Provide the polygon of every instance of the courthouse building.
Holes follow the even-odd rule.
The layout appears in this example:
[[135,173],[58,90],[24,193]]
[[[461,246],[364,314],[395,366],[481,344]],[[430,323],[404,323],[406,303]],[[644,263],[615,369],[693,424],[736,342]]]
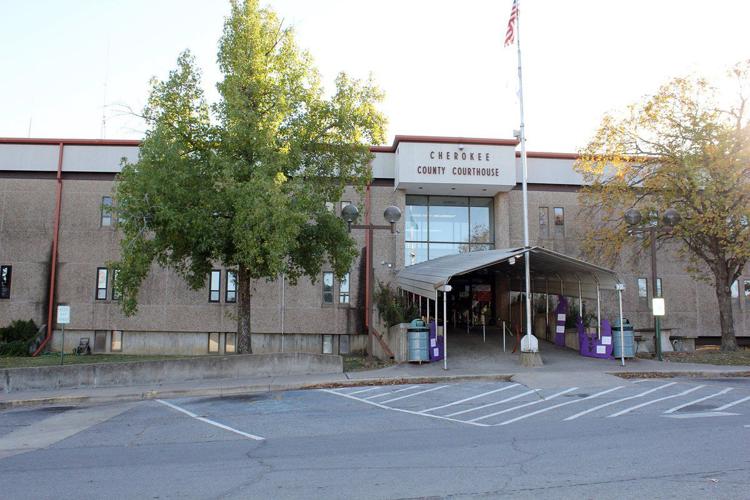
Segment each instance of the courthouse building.
[[[119,259],[119,241],[116,216],[102,207],[112,206],[112,188],[124,158],[133,163],[138,159],[139,141],[101,140],[0,139],[0,327],[15,319],[34,319],[38,325],[53,324],[56,304],[70,305],[71,319],[65,330],[66,349],[71,349],[83,338],[89,338],[95,352],[186,354],[233,353],[236,345],[236,290],[233,270],[216,267],[207,279],[205,290],[193,291],[174,273],[155,266],[140,291],[138,314],[124,317],[112,288],[113,276],[106,263]],[[375,281],[397,284],[399,270],[447,255],[523,247],[523,221],[520,160],[517,140],[398,136],[391,146],[373,146],[372,183],[363,199],[352,190],[329,207],[337,213],[350,202],[360,206],[360,221],[384,226],[383,209],[395,204],[403,214],[394,231],[374,230],[372,243],[363,230],[351,230],[363,251],[344,280],[338,280],[326,267],[315,283],[303,278],[294,288],[281,279],[254,283],[252,324],[254,352],[295,351],[339,353],[365,348],[365,308],[372,298],[366,268],[371,265]],[[574,170],[575,154],[528,152],[528,194],[530,245],[582,260],[580,243],[591,223],[580,216],[578,195],[583,179]],[[716,341],[720,335],[717,302],[712,286],[694,281],[668,248],[660,250],[658,284],[666,301],[666,314],[662,322],[667,333],[688,343]],[[505,322],[517,329],[520,317],[519,285],[482,270],[455,279],[448,300],[450,325],[476,324],[479,310],[490,327]],[[624,316],[646,337],[652,327],[650,261],[647,255],[634,261],[625,257],[614,270],[624,287],[623,300]],[[731,288],[737,337],[750,337],[750,269]],[[602,293],[601,316],[616,320],[617,302],[615,293]],[[535,278],[533,293],[543,294],[556,273]],[[580,291],[561,282],[554,292],[577,297]],[[55,331],[49,346],[60,348],[60,337]],[[550,339],[549,331],[537,331],[537,337]],[[588,312],[597,310],[587,295]],[[535,309],[543,309],[536,294]]]

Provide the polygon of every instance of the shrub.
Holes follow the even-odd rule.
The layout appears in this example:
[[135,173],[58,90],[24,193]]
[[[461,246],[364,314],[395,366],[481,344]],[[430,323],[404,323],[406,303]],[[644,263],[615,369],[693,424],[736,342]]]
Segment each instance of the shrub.
[[0,341],[4,342],[25,341],[30,342],[34,340],[38,331],[38,327],[32,319],[27,320],[13,320],[9,326],[0,329]]
[[0,344],[0,355],[5,356],[27,356],[31,353],[29,351],[30,341],[16,340],[14,341]]
[[410,304],[406,296],[400,295],[389,285],[379,282],[379,287],[374,295],[375,301],[381,316],[387,327],[412,320],[419,317],[420,313],[419,309],[416,304]]

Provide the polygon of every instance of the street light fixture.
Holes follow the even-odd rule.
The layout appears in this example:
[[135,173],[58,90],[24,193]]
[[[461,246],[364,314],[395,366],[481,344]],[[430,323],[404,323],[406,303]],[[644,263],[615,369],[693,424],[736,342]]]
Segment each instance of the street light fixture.
[[[655,304],[656,298],[661,300],[661,291],[657,286],[656,238],[659,227],[659,221],[643,226],[639,226],[643,219],[641,212],[635,208],[631,208],[624,213],[625,220],[630,227],[630,234],[649,234],[651,259],[652,289],[652,298]],[[652,311],[654,316],[655,348],[658,361],[663,361],[661,341],[661,329],[659,312],[663,315],[663,311],[657,311],[656,307],[652,306]],[[664,213],[661,221],[663,229],[668,232],[680,222],[681,218],[680,214],[673,208],[668,208]]]
[[389,206],[384,210],[383,217],[390,225],[360,224],[352,224],[358,219],[359,211],[354,204],[349,204],[342,209],[341,216],[347,224],[349,232],[353,229],[363,229],[367,230],[367,240],[369,243],[367,272],[369,288],[366,292],[366,321],[368,333],[368,358],[372,357],[372,332],[373,332],[371,315],[372,309],[370,301],[367,297],[372,297],[374,292],[374,282],[372,274],[373,270],[369,262],[373,262],[372,256],[373,238],[373,230],[390,230],[393,235],[395,232],[395,225],[401,218],[401,210],[396,206]]

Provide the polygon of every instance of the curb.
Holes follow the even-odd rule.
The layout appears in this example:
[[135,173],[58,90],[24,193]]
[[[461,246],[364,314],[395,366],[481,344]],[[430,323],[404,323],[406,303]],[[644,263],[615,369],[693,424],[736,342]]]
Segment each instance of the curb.
[[405,377],[360,379],[312,383],[277,383],[194,389],[175,389],[143,391],[113,395],[104,395],[58,396],[0,401],[0,410],[31,406],[96,404],[117,401],[135,401],[168,398],[191,397],[219,397],[246,394],[264,393],[277,391],[353,387],[378,384],[383,385],[416,384],[424,384],[440,382],[455,382],[473,380],[496,381],[510,381],[512,375],[473,375],[429,377]]
[[607,372],[607,374],[616,376],[625,379],[650,378],[676,378],[680,377],[693,378],[743,378],[750,377],[750,371],[722,371],[718,372],[712,371],[683,371],[665,372],[649,371],[638,372],[634,371],[632,372]]

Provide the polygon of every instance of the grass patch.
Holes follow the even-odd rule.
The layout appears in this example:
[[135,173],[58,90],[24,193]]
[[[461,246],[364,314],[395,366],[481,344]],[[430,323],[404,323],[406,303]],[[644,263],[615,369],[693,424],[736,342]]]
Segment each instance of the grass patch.
[[[77,356],[72,354],[66,353],[64,357],[64,365],[106,363],[119,363],[187,358],[192,356],[146,355],[106,354],[100,354]],[[36,357],[26,357],[0,356],[0,368],[12,368],[60,365],[60,353],[49,353],[40,355]]]
[[344,369],[345,372],[359,371],[375,369],[386,367],[394,364],[393,360],[383,361],[373,357],[371,361],[368,361],[366,354],[362,353],[353,353],[349,354],[343,355]]
[[670,362],[707,364],[737,366],[740,365],[750,365],[750,349],[742,348],[733,352],[725,352],[721,351],[717,348],[702,348],[692,352],[686,352],[664,353],[664,359]]

